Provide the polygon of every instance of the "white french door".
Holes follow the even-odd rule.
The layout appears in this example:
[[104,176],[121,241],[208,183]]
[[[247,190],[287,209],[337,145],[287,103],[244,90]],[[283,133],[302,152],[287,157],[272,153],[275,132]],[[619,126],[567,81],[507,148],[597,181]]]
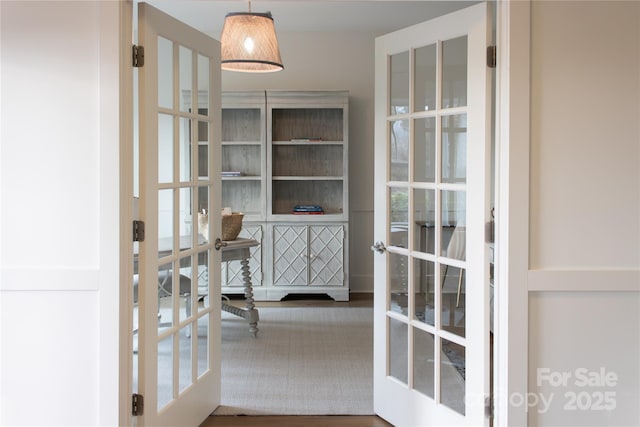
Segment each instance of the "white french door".
[[485,239],[485,224],[490,220],[490,145],[491,141],[490,74],[486,61],[490,30],[488,5],[484,3],[376,38],[375,69],[375,169],[374,270],[374,411],[396,426],[488,425],[489,419],[485,414],[485,403],[489,398],[489,249]]
[[[144,64],[139,70],[140,200],[140,218],[145,222],[145,239],[139,243],[138,282],[139,322],[137,363],[137,390],[144,398],[144,413],[135,420],[139,426],[197,426],[219,405],[221,392],[220,353],[220,253],[215,247],[215,238],[220,232],[220,66],[220,48],[218,42],[142,2],[138,9],[139,44],[144,47]],[[202,226],[208,221],[208,230],[200,226],[198,213],[209,213]]]

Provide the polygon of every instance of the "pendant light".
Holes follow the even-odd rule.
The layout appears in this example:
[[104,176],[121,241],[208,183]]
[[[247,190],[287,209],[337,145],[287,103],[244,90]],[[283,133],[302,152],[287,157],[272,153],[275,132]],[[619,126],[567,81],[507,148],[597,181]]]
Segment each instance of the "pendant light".
[[249,12],[240,12],[230,13],[226,15],[221,35],[221,66],[223,70],[258,73],[281,71],[283,67],[274,26],[274,21],[270,12],[262,13],[251,13],[251,5],[249,1]]

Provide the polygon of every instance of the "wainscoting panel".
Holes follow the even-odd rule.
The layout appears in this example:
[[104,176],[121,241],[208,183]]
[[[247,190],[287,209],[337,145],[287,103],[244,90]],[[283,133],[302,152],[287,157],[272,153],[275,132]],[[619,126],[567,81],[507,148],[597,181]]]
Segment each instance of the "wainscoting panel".
[[640,410],[637,399],[640,391],[640,339],[637,328],[640,323],[640,292],[624,291],[539,291],[529,292],[529,352],[528,394],[522,403],[515,396],[510,403],[528,405],[528,426],[544,425],[590,426],[603,425],[640,425]]
[[640,292],[640,270],[603,270],[530,270],[528,280],[528,291],[603,291],[607,292],[626,291],[631,291]]

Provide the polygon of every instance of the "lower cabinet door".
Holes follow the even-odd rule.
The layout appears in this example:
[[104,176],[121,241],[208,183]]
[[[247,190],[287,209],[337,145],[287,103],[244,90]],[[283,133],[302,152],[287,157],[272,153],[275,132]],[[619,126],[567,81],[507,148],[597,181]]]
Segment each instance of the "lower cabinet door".
[[344,240],[345,234],[343,225],[309,225],[309,284],[313,286],[342,286],[344,282]]
[[308,227],[305,225],[274,225],[273,228],[273,286],[308,286]]
[[306,225],[291,225],[284,224],[273,226],[273,286],[342,286],[344,282],[344,248],[345,230],[343,225],[318,224]]

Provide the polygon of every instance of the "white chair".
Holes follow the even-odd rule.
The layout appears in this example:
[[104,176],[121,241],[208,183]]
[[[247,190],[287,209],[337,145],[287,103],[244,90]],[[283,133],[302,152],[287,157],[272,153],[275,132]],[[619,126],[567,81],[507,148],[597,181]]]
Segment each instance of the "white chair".
[[[158,278],[158,310],[160,310],[160,302],[162,298],[171,296],[172,284],[172,276],[169,271],[160,271]],[[180,274],[179,287],[178,291],[180,296],[187,298],[186,311],[187,318],[191,315],[191,305],[188,301],[188,297],[191,295],[191,279],[187,276]],[[133,300],[134,304],[138,304],[138,294],[139,278],[137,274],[134,274],[133,285]],[[159,311],[158,315],[159,321],[161,316]]]

